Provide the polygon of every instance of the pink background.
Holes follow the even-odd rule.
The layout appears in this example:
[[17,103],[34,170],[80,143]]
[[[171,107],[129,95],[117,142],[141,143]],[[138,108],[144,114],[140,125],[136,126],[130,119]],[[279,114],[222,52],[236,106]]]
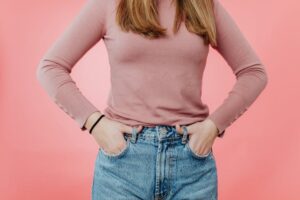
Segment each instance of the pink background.
[[[1,116],[0,137],[0,199],[31,199],[71,199],[75,200],[90,199],[90,194],[97,144],[87,132],[81,132],[76,123],[52,102],[36,80],[35,72],[39,59],[75,16],[85,1],[81,0],[65,1],[52,0],[46,1],[30,0],[24,1],[2,0],[0,10],[0,89],[1,93],[0,104]],[[262,1],[256,0],[220,0],[234,18],[265,64],[269,77],[268,86],[250,109],[229,127],[224,138],[215,140],[214,146],[219,178],[219,200],[283,200],[300,200],[299,188],[300,182],[299,170],[300,166],[300,134],[299,117],[300,87],[299,33],[300,3],[296,0],[291,0],[287,3],[277,0]],[[104,109],[109,89],[109,65],[104,43],[100,42],[82,58],[72,72],[72,76],[85,95],[100,109]],[[219,54],[212,50],[209,55],[205,77],[203,97],[213,111],[221,103],[233,85],[235,79],[229,68]]]

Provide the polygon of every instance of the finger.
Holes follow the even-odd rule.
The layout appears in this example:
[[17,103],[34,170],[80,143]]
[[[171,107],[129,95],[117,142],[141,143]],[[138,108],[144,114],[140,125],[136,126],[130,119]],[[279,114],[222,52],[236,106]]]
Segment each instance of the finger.
[[[132,134],[133,130],[134,127],[126,125],[123,125],[122,128],[122,130],[120,131],[125,132],[131,134]],[[136,128],[136,132],[138,133],[142,130],[143,126],[141,125],[138,126],[134,128]]]
[[203,153],[204,154],[206,155],[210,153],[210,148],[206,148]]
[[199,153],[203,155],[207,155],[210,151],[211,150],[210,147],[202,147],[201,149],[200,147],[200,152]]
[[[183,134],[184,130],[183,131],[183,127],[178,124],[176,124],[175,127],[176,127],[176,131],[180,134]],[[187,130],[188,134],[189,132],[189,126],[186,126]]]
[[176,131],[177,133],[182,134],[183,134],[183,133],[179,124],[177,124],[175,125]]
[[139,133],[143,128],[142,124],[141,126],[140,124],[137,128],[136,126],[136,132]]

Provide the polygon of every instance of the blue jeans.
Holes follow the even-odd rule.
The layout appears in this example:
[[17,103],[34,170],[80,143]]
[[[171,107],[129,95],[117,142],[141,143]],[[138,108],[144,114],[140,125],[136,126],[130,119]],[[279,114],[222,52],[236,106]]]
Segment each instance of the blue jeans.
[[161,125],[157,125],[154,127],[144,127],[138,134],[135,127],[131,134],[124,133],[124,138],[127,142],[126,147],[117,154],[109,154],[99,147],[99,149],[95,163],[94,174],[92,186],[92,200],[185,200],[217,200],[218,190],[217,172],[215,158],[211,149],[209,153],[205,155],[199,155],[192,151],[189,145],[189,136],[184,125],[182,126],[185,133],[181,134],[177,133],[175,126]]

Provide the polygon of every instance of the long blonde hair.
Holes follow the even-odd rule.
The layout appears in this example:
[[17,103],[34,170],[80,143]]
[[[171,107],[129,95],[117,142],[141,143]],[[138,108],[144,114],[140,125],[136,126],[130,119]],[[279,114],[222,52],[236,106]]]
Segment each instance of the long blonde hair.
[[[140,34],[145,37],[151,39],[157,38],[166,35],[166,28],[163,28],[159,23],[158,17],[157,4],[158,0],[119,0],[116,13],[116,21],[123,31],[131,31],[135,33]],[[216,38],[216,33],[215,20],[213,11],[214,7],[213,0],[170,0],[176,3],[176,11],[175,18],[173,26],[173,32],[175,33],[179,30],[181,22],[184,21],[186,27],[188,31],[194,33],[198,35],[204,39],[205,44],[217,45]]]

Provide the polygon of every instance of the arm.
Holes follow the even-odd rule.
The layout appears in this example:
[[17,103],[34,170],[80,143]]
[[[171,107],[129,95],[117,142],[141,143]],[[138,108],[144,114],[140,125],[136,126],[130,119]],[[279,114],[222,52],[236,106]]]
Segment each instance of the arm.
[[268,78],[265,67],[236,24],[233,19],[218,0],[213,0],[216,24],[217,38],[217,47],[212,47],[220,53],[232,70],[236,77],[236,81],[232,89],[219,107],[207,117],[215,123],[221,138],[223,137],[226,128],[229,126],[244,113],[255,100],[266,86],[268,81]]
[[71,23],[62,34],[48,50],[44,55],[40,61],[36,71],[36,75],[39,82],[46,92],[59,107],[72,118],[77,122],[82,131],[87,129],[85,126],[88,118],[92,120],[91,114],[99,111],[81,92],[70,75],[72,69],[80,58],[104,36],[106,31],[105,26],[105,4],[106,0],[88,0],[83,7]]

